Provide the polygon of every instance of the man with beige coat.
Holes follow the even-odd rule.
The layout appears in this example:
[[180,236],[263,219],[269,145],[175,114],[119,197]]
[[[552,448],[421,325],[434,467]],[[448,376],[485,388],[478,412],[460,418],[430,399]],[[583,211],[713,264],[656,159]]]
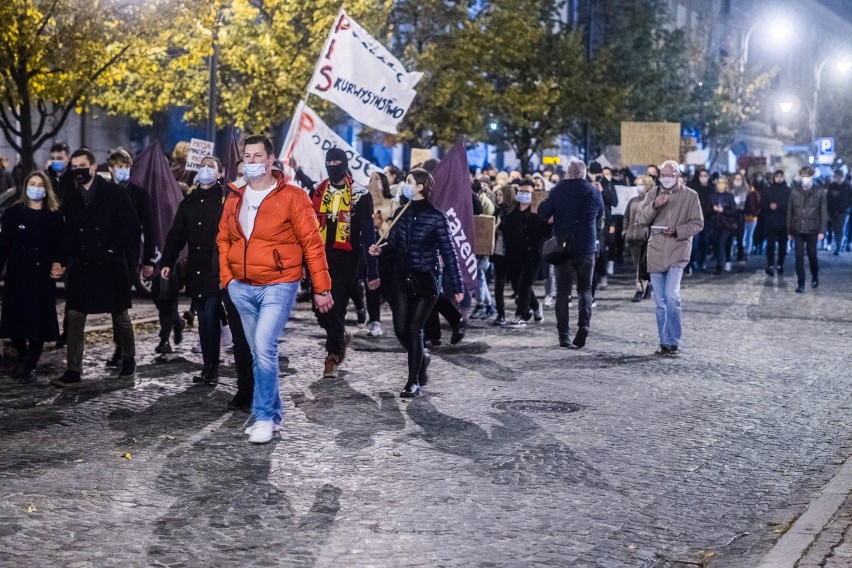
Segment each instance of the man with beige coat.
[[650,236],[647,247],[647,268],[650,275],[656,306],[656,317],[661,347],[654,354],[662,356],[677,356],[682,333],[680,287],[684,269],[689,263],[692,246],[692,238],[703,229],[704,221],[698,194],[683,184],[677,162],[668,159],[660,167],[659,186],[648,192],[638,213],[638,224],[649,227]]

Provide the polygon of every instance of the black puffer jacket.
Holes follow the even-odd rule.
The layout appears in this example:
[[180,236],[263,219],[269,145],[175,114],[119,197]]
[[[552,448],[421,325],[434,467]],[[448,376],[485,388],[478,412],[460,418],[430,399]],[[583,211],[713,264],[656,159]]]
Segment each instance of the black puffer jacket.
[[449,222],[445,214],[424,200],[412,202],[392,228],[387,238],[388,246],[395,254],[395,271],[400,277],[410,272],[418,272],[433,271],[440,276],[441,271],[439,257],[443,262],[452,290],[444,292],[463,293],[462,279],[456,254],[449,231]]
[[174,268],[182,249],[186,244],[188,252],[185,278],[187,295],[193,298],[215,297],[219,295],[219,258],[216,239],[223,208],[222,187],[220,182],[207,189],[197,188],[180,203],[174,221],[166,239],[161,266]]
[[828,218],[826,192],[820,188],[814,187],[805,191],[800,184],[796,184],[791,192],[789,202],[787,214],[787,225],[789,234],[824,234],[827,229]]
[[[779,231],[787,231],[787,212],[790,195],[790,187],[785,183],[777,184],[773,182],[765,191],[763,196],[761,196],[761,212],[766,228]],[[773,203],[777,206],[774,210],[770,207]]]

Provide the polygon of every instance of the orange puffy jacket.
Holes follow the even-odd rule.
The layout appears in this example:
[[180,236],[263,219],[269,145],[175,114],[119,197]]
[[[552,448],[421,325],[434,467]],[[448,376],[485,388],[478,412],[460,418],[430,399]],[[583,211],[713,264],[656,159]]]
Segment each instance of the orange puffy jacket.
[[278,181],[277,187],[261,202],[251,237],[247,241],[239,224],[239,215],[247,185],[229,184],[230,192],[225,202],[217,237],[220,267],[220,279],[223,289],[233,279],[256,286],[298,281],[302,278],[303,257],[311,274],[314,291],[320,293],[331,290],[331,280],[326,260],[324,243],[321,238],[312,204],[304,190],[287,183],[281,172],[273,170],[273,175]]

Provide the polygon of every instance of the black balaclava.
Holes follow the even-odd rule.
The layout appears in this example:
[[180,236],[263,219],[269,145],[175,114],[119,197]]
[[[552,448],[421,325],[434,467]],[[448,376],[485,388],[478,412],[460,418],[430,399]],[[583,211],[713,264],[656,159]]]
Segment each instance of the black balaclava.
[[[326,167],[330,181],[333,183],[341,182],[346,176],[348,169],[348,158],[345,151],[343,149],[334,147],[328,150],[326,156]],[[329,161],[337,161],[338,159],[342,162],[338,165],[329,165]]]

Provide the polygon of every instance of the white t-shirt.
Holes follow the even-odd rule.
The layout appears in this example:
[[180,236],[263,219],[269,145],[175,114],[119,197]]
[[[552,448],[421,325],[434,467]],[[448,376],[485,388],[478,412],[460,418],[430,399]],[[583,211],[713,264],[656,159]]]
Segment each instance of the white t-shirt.
[[265,190],[253,190],[251,186],[247,186],[245,191],[241,208],[239,215],[239,223],[247,240],[250,238],[253,231],[256,216],[261,203],[277,186],[277,182]]

